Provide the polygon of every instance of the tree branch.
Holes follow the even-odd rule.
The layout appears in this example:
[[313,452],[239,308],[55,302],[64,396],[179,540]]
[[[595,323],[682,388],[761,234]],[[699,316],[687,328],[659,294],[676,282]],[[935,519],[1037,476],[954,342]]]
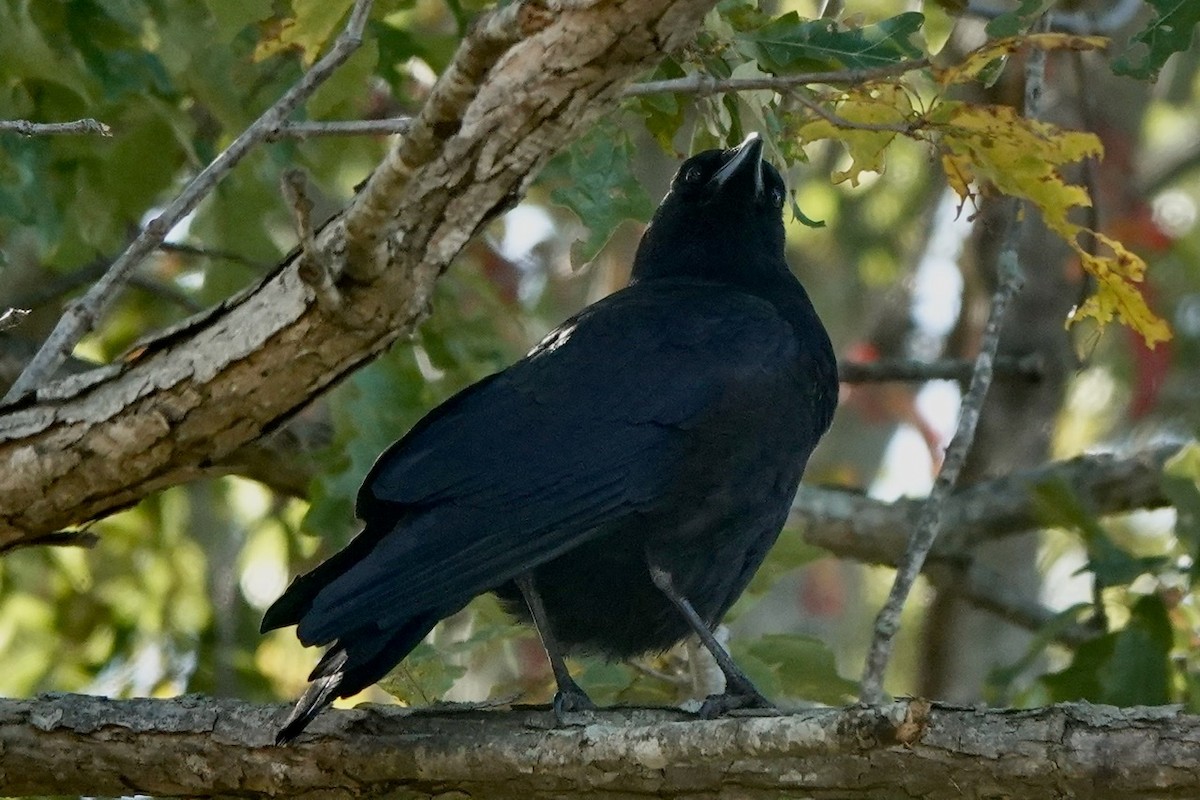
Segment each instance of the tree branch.
[[280,124],[268,134],[267,141],[273,141],[289,138],[304,140],[311,137],[322,136],[376,136],[408,133],[412,123],[412,117],[394,117],[389,118],[358,120],[321,121],[287,122]]
[[59,530],[134,503],[147,493],[206,474],[240,447],[281,424],[315,397],[416,327],[426,314],[433,284],[472,234],[524,189],[548,158],[613,109],[627,83],[655,65],[666,51],[685,45],[715,0],[612,0],[547,11],[541,2],[514,3],[499,9],[497,19],[476,25],[404,138],[398,141],[346,213],[325,227],[316,242],[332,258],[345,308],[335,314],[321,307],[289,258],[256,286],[136,347],[120,362],[50,383],[0,415],[0,544]]
[[773,716],[740,716],[704,722],[670,709],[619,709],[586,714],[587,725],[556,727],[549,709],[467,710],[366,706],[322,714],[298,744],[276,748],[270,741],[285,708],[198,698],[118,700],[62,694],[34,700],[0,702],[0,779],[7,795],[152,795],[158,797],[435,797],[460,796],[528,799],[573,797],[773,798],[785,795],[821,799],[895,796],[958,800],[965,786],[1003,786],[1005,797],[1194,797],[1200,790],[1200,717],[1172,708],[1119,708],[1079,703],[1028,710],[963,709],[917,700],[896,701],[881,708],[820,708]]
[[70,305],[42,347],[5,395],[4,402],[11,402],[33,391],[56,372],[82,338],[112,303],[134,268],[162,242],[173,227],[195,208],[220,180],[329,77],[359,47],[372,0],[356,0],[347,25],[330,50],[293,86],[191,181],[181,194],[166,207],[163,212],[147,224],[126,250],[82,297]]
[[[839,380],[844,383],[899,382],[923,382],[937,380],[949,380],[965,383],[969,382],[973,373],[974,361],[966,359],[942,359],[934,361],[922,361],[914,359],[883,359],[869,362],[838,362]],[[995,378],[999,379],[1037,381],[1043,377],[1043,366],[1039,355],[1035,354],[1021,358],[997,357],[994,367]]]
[[[929,496],[922,505],[919,519],[888,597],[876,618],[873,637],[866,656],[860,691],[861,700],[869,704],[877,704],[883,698],[883,681],[895,634],[899,630],[901,610],[941,528],[945,502],[950,495],[969,453],[986,396],[993,379],[993,366],[999,346],[1001,327],[1009,304],[1019,291],[1024,281],[1019,262],[1018,251],[1024,227],[1021,204],[1014,203],[1013,212],[998,261],[998,284],[993,294],[989,316],[981,337],[979,352],[970,384],[961,404],[957,426]],[[1024,114],[1033,119],[1039,118],[1045,73],[1046,51],[1035,48],[1026,61]],[[1044,29],[1045,16],[1037,27]]]
[[91,118],[84,118],[72,122],[54,123],[37,123],[26,120],[0,120],[0,132],[9,131],[25,136],[92,134],[97,134],[104,137],[112,137],[112,132],[110,126]]
[[682,78],[643,82],[629,87],[622,94],[626,97],[635,97],[669,92],[708,96],[716,94],[767,89],[786,92],[798,86],[815,84],[836,85],[856,85],[891,77],[927,67],[930,63],[926,57],[874,68],[802,73],[755,78],[736,78],[718,79],[706,74],[698,73]]
[[[1064,487],[1089,513],[1102,516],[1171,505],[1161,486],[1163,464],[1179,451],[1180,444],[1168,444],[1128,456],[1109,454],[1086,455],[958,489],[945,502],[942,517],[942,536],[936,541],[929,558],[960,564],[970,549],[979,543],[1036,529],[1044,525],[1038,493],[1045,487]],[[799,529],[806,541],[840,556],[865,563],[894,566],[900,561],[925,499],[905,499],[890,503],[849,491],[817,488],[802,484],[791,511],[788,525]]]

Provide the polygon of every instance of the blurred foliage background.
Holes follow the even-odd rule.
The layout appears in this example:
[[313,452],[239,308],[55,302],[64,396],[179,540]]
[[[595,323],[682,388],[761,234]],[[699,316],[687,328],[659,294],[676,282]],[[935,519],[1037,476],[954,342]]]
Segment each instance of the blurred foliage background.
[[[314,660],[287,630],[258,636],[259,615],[292,578],[342,546],[354,534],[353,495],[375,456],[440,400],[516,359],[562,318],[623,284],[638,236],[681,156],[762,130],[794,193],[795,215],[788,214],[790,257],[846,359],[973,357],[994,277],[994,221],[1007,208],[988,196],[963,204],[951,192],[931,145],[899,136],[887,145],[883,167],[838,184],[830,177],[850,163],[842,141],[803,142],[796,132],[814,117],[804,104],[768,90],[734,95],[651,94],[634,99],[546,167],[524,202],[470,246],[437,287],[433,315],[412,342],[398,345],[322,399],[294,423],[305,449],[258,482],[235,476],[172,488],[95,525],[95,548],[31,548],[0,556],[0,695],[77,690],[124,696],[201,692],[267,701],[297,695]],[[0,337],[0,375],[7,384],[71,298],[93,281],[145,220],[298,78],[340,27],[350,0],[0,0],[0,118],[54,122],[92,116],[111,126],[114,136],[23,137],[0,131],[0,306],[32,309],[24,324]],[[1110,52],[1051,54],[1047,88],[1053,122],[1097,133],[1107,155],[1070,173],[1095,199],[1085,224],[1125,243],[1150,263],[1144,296],[1175,337],[1151,350],[1126,328],[1063,325],[1068,311],[1095,289],[1062,243],[1026,246],[1026,318],[1007,337],[1009,352],[1041,352],[1057,379],[999,387],[967,478],[973,481],[1088,451],[1130,452],[1163,441],[1190,441],[1200,424],[1200,227],[1200,60],[1186,3],[1057,3],[1061,18],[1112,25]],[[1062,493],[1044,499],[1046,530],[977,556],[1003,582],[1059,614],[1055,624],[1089,622],[1094,635],[1070,648],[1056,643],[1055,629],[1021,629],[923,584],[910,603],[889,691],[1027,705],[1074,698],[1119,703],[1182,702],[1200,711],[1200,616],[1195,585],[1200,529],[1200,455],[1193,447],[1172,461],[1162,480],[1177,508],[1097,520]],[[252,284],[296,243],[278,185],[284,168],[304,168],[323,216],[334,214],[387,149],[386,136],[280,138],[258,150],[233,172],[139,272],[119,303],[76,353],[78,365],[117,358],[132,342]],[[651,77],[744,77],[879,66],[931,54],[949,64],[990,37],[1027,30],[1045,4],[851,1],[825,10],[809,0],[726,0],[707,19],[701,39]],[[735,655],[770,697],[837,703],[848,699],[891,571],[837,560],[789,530],[727,623]],[[836,426],[809,467],[808,482],[852,487],[885,499],[926,493],[956,414],[957,384],[846,386]],[[480,0],[379,0],[364,45],[302,110],[313,120],[384,118],[414,112],[484,2]],[[421,705],[442,699],[547,701],[553,684],[533,632],[512,625],[487,596],[446,622],[371,697]],[[686,647],[633,665],[579,659],[580,681],[599,702],[676,702],[693,692]],[[1022,54],[995,59],[979,82],[946,90],[965,102],[1020,105]],[[911,96],[925,102],[943,89],[915,78]],[[281,477],[301,471],[306,490]]]

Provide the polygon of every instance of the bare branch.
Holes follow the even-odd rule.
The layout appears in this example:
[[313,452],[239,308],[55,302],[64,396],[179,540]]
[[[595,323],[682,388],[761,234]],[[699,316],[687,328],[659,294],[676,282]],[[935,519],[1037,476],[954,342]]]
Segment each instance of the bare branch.
[[0,700],[0,746],[4,753],[4,792],[11,795],[214,797],[484,797],[513,800],[572,797],[771,798],[799,796],[821,800],[888,797],[961,798],[965,787],[1004,786],[1004,797],[1068,796],[1112,800],[1134,797],[1190,797],[1200,792],[1200,718],[1173,707],[1124,709],[1080,703],[1025,710],[961,708],[910,698],[875,708],[816,708],[769,716],[740,716],[704,721],[672,709],[615,709],[588,713],[588,725],[557,727],[548,708],[494,710],[369,706],[325,712],[298,743],[282,748],[270,743],[284,707],[196,697],[118,700],[76,695],[50,695],[37,700]]
[[407,133],[412,124],[412,117],[393,117],[378,119],[338,121],[311,121],[282,123],[272,130],[267,137],[268,141],[275,141],[288,138],[301,139],[323,136],[375,136]]
[[1007,590],[1001,576],[987,572],[976,565],[962,569],[945,563],[926,563],[925,575],[938,590],[955,596],[982,610],[995,614],[1009,623],[1034,632],[1051,631],[1050,639],[1070,647],[1076,647],[1105,633],[1104,626],[1076,620],[1063,625],[1059,613]]
[[[871,362],[840,362],[838,366],[839,380],[844,383],[900,382],[922,382],[938,380],[945,380],[967,383],[972,377],[975,361],[964,359],[943,359],[935,361],[923,361],[912,359],[885,359]],[[1035,354],[1019,358],[998,356],[994,368],[996,379],[1019,380],[1035,382],[1043,378],[1043,365],[1040,355]]]
[[360,44],[372,0],[356,0],[346,27],[329,51],[288,91],[192,180],[179,196],[174,199],[158,217],[150,221],[125,251],[81,298],[70,305],[42,347],[5,396],[4,402],[11,402],[34,390],[57,371],[78,342],[92,327],[112,302],[134,268],[163,241],[171,229],[198,205],[227,173],[274,129],[354,52]]
[[849,130],[857,130],[891,132],[901,135],[912,136],[916,130],[914,126],[906,124],[886,123],[868,123],[849,120],[828,109],[803,91],[793,91],[790,96],[818,116],[838,128]]
[[789,92],[799,86],[818,84],[833,85],[855,85],[892,77],[930,66],[929,58],[920,58],[875,68],[790,74],[760,78],[736,78],[718,79],[708,75],[698,73],[683,78],[644,82],[632,85],[623,92],[624,97],[633,97],[670,92],[706,96],[725,93],[768,89],[783,92]]
[[[1180,450],[1180,444],[1165,444],[1133,455],[1090,454],[957,489],[946,501],[942,517],[942,531],[929,558],[962,565],[972,548],[984,542],[1045,526],[1039,492],[1051,487],[1067,491],[1087,512],[1099,517],[1171,505],[1161,486],[1163,464]],[[852,491],[825,489],[802,485],[789,515],[789,527],[799,528],[806,541],[843,557],[867,563],[893,566],[899,563],[918,520],[924,499],[904,499],[889,504]]]
[[60,135],[94,134],[106,137],[112,137],[112,130],[108,125],[91,118],[85,118],[76,121],[59,123],[37,123],[25,120],[0,120],[0,132],[10,131],[25,136]]
[[[1009,303],[1019,291],[1024,280],[1019,263],[1018,251],[1024,227],[1020,204],[1014,203],[1013,212],[998,261],[999,281],[993,296],[989,317],[983,332],[972,380],[961,405],[957,427],[929,496],[922,506],[921,515],[888,597],[876,619],[872,641],[867,653],[860,691],[861,699],[870,705],[882,701],[884,675],[890,656],[894,637],[899,628],[901,611],[911,589],[940,530],[945,505],[969,453],[986,396],[993,379],[993,366],[999,345],[1001,328]],[[1025,115],[1038,119],[1045,74],[1046,52],[1036,48],[1027,58],[1025,74]]]

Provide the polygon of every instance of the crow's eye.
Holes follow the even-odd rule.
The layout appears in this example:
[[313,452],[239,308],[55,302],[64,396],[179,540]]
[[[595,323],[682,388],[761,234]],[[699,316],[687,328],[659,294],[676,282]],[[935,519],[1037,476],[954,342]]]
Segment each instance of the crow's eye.
[[699,165],[691,165],[684,170],[682,174],[682,178],[685,183],[692,184],[699,183],[703,177],[703,171]]
[[784,204],[785,196],[783,189],[777,188],[773,188],[770,192],[770,197],[773,204],[776,208],[782,208]]

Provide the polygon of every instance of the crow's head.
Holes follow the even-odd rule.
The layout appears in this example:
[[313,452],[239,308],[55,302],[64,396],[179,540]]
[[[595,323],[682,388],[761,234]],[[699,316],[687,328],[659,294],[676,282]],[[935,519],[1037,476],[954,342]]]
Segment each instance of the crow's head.
[[763,139],[754,132],[740,146],[726,150],[708,150],[695,155],[682,164],[640,244],[633,270],[634,281],[670,277],[688,277],[742,283],[786,271],[782,210],[786,195],[784,181],[776,168],[762,160]]

